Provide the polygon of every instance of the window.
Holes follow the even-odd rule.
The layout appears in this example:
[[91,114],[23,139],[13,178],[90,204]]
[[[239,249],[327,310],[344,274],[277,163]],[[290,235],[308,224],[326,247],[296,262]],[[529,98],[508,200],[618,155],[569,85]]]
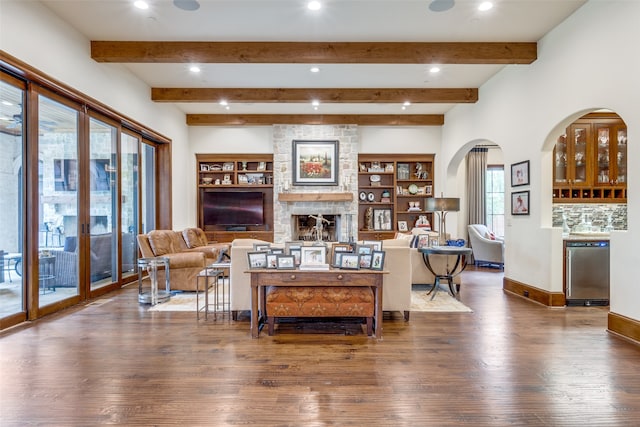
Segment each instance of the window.
[[504,165],[489,165],[486,171],[486,189],[485,198],[487,227],[500,237],[504,237],[505,206]]

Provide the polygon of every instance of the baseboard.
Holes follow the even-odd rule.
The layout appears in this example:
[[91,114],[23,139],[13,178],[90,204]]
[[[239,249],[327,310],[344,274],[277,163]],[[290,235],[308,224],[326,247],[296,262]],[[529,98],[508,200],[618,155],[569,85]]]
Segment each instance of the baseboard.
[[510,293],[549,307],[561,307],[565,306],[565,297],[564,293],[546,291],[505,277],[503,280],[503,290]]
[[608,331],[620,337],[640,345],[640,322],[638,321],[616,313],[608,312],[608,323],[607,325]]

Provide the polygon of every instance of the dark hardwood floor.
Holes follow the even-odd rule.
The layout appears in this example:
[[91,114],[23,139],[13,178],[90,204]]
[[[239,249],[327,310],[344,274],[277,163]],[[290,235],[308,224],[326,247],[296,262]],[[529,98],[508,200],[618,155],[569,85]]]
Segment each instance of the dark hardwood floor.
[[136,285],[106,296],[113,300],[101,305],[85,305],[0,333],[0,426],[188,425],[193,426],[508,426],[640,426],[640,347],[606,332],[607,307],[547,308],[502,292],[502,274],[496,270],[480,269],[464,272],[461,300],[475,311],[471,313],[413,313],[406,324],[399,313],[386,316],[381,340],[368,338],[364,332],[354,334],[282,333],[251,340],[247,316],[237,321],[197,322],[195,312],[151,312],[137,303]]

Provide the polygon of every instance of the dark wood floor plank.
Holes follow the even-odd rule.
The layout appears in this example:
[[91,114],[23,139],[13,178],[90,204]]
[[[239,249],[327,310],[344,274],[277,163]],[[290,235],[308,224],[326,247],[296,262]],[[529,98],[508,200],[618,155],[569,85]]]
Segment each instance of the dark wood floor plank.
[[263,332],[260,339],[250,339],[249,318],[241,316],[239,321],[197,321],[195,313],[151,312],[138,304],[135,285],[106,296],[114,299],[106,304],[77,307],[0,333],[0,426],[44,425],[77,426],[109,424],[130,425],[253,426],[620,426],[640,425],[640,347],[605,332],[608,307],[547,308],[502,292],[502,273],[487,268],[464,272],[461,299],[474,313],[412,313],[409,323],[398,313],[385,314],[382,340],[368,338],[365,332],[346,325],[349,335],[296,332],[296,325],[283,325],[272,338]]

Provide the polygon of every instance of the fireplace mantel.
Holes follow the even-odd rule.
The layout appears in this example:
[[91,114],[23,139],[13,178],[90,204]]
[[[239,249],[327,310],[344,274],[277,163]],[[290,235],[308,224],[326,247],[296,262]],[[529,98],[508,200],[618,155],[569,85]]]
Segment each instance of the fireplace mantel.
[[333,192],[329,193],[278,193],[278,200],[282,202],[349,202],[353,200],[353,193],[349,192]]

